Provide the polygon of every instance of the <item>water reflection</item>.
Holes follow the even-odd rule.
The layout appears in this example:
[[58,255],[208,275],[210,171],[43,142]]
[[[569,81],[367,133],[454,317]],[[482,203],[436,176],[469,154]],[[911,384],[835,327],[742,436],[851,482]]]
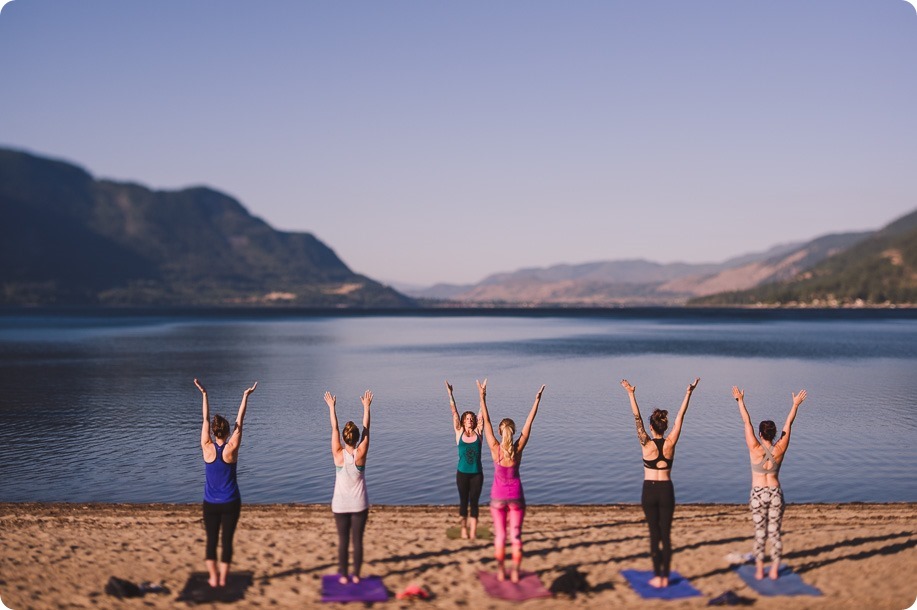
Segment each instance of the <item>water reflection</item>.
[[0,478],[0,500],[195,502],[202,496],[203,466],[199,448],[200,396],[191,381],[196,375],[207,383],[213,411],[234,418],[243,389],[256,379],[261,383],[251,400],[238,473],[244,499],[250,502],[329,502],[334,476],[327,409],[320,396],[328,388],[338,395],[340,421],[361,418],[359,396],[367,387],[374,390],[374,439],[366,476],[373,503],[453,503],[455,442],[442,380],[452,380],[460,409],[476,409],[475,378],[489,377],[492,415],[523,421],[539,385],[548,385],[521,471],[530,502],[637,502],[642,476],[640,456],[626,395],[617,384],[623,376],[635,383],[644,414],[656,406],[676,411],[688,380],[701,376],[678,448],[674,477],[679,502],[745,502],[750,478],[741,422],[728,388],[737,383],[746,389],[752,418],[783,421],[790,406],[790,392],[806,387],[810,397],[800,411],[782,479],[789,501],[917,501],[917,478],[907,466],[917,455],[909,439],[917,427],[916,394],[917,322],[905,320],[766,321],[576,318],[531,317],[385,317],[252,320],[145,318],[116,320],[46,317],[0,319]]

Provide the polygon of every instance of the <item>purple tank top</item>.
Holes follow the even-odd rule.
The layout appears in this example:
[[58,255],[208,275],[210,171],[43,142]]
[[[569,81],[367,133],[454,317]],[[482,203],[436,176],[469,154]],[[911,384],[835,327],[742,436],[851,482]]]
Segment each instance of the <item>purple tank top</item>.
[[214,443],[216,450],[216,457],[214,461],[209,463],[205,462],[205,477],[204,500],[209,503],[225,503],[240,500],[241,498],[236,478],[237,463],[228,464],[222,458],[224,446]]
[[491,490],[491,499],[504,501],[515,500],[524,500],[523,490],[519,473],[520,462],[519,458],[512,466],[503,466],[499,464],[499,460],[502,459],[502,448],[499,448],[498,460],[494,462],[494,478]]

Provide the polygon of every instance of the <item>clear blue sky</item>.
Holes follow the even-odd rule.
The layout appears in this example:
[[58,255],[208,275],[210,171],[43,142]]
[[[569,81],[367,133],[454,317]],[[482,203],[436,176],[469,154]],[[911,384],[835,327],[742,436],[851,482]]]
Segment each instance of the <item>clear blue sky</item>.
[[830,232],[876,228],[917,207],[917,11],[904,0],[537,1],[243,2],[230,1],[14,0],[0,12],[0,145],[76,162],[98,177],[134,181],[162,190],[206,183],[237,198],[253,213],[279,229],[314,232],[355,270],[381,280],[420,283],[477,281],[492,272],[535,266],[640,257],[660,261],[712,261]]

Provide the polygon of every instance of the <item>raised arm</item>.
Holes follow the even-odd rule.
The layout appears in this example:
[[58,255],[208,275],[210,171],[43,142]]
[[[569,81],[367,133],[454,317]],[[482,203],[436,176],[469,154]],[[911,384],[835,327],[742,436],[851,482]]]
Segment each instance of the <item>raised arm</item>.
[[370,408],[373,398],[373,394],[370,390],[366,390],[364,394],[361,398],[361,402],[363,407],[363,427],[362,436],[355,455],[355,461],[364,461],[368,450],[370,436],[370,420],[371,422]]
[[699,382],[701,378],[696,378],[693,383],[690,383],[687,388],[686,393],[671,430],[666,440],[667,443],[673,446],[677,443],[680,433],[685,415],[689,405],[690,399],[694,390]]
[[447,381],[444,382],[447,390],[452,414],[454,429],[456,432],[456,436],[458,439],[458,435],[462,429],[460,418],[457,408],[453,393],[453,386]]
[[324,399],[329,408],[329,413],[331,425],[331,448],[334,461],[337,466],[343,465],[343,449],[341,443],[338,422],[335,408],[336,402],[336,397],[327,390],[324,395]]
[[744,401],[744,391],[740,390],[737,386],[733,386],[732,391],[734,397],[738,404],[740,413],[744,423],[744,429],[746,444],[750,450],[757,447],[759,443],[754,433],[754,429]]
[[243,423],[247,407],[249,395],[254,392],[257,386],[257,380],[252,386],[244,390],[237,416],[234,429],[226,444],[226,458],[230,463],[235,460],[236,454],[240,445],[242,436]]
[[479,391],[481,419],[483,423],[483,431],[488,445],[491,449],[492,454],[496,454],[497,449],[499,442],[495,437],[492,427],[492,423],[490,419],[486,403],[486,390],[487,378],[482,382],[475,380]]
[[777,448],[783,451],[785,451],[788,446],[790,438],[791,428],[797,414],[798,408],[807,397],[807,391],[804,389],[797,394],[791,394],[792,398],[792,406],[783,428],[783,435],[776,444]]
[[201,441],[202,450],[206,450],[212,443],[210,428],[208,393],[196,377],[194,381],[195,386],[198,388],[202,395],[202,418]]
[[635,394],[636,387],[632,385],[624,378],[621,382],[622,387],[628,392],[633,415],[635,419],[636,431],[638,439],[641,445],[645,445],[648,441],[649,437],[645,430],[641,414],[640,414]]
[[543,384],[536,394],[535,400],[517,441],[517,452],[521,453],[530,438],[531,428],[536,415],[545,386]]

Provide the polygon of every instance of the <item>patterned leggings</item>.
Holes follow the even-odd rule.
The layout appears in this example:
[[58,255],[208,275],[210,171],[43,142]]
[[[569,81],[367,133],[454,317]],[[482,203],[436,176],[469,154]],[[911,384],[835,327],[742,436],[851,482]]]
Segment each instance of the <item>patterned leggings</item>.
[[764,561],[766,539],[771,541],[771,560],[778,565],[782,554],[781,528],[784,509],[784,500],[782,491],[780,487],[752,487],[749,504],[755,528],[754,557],[758,561]]

